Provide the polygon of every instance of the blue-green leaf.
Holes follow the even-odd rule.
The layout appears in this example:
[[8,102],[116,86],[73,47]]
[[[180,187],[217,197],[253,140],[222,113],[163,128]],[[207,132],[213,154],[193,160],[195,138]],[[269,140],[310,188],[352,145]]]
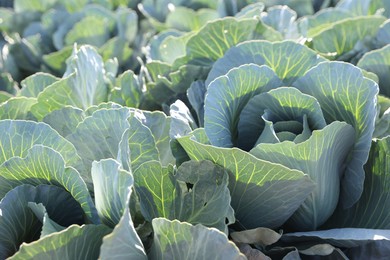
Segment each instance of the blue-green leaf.
[[[164,168],[157,162],[151,162],[141,165],[134,173],[135,178],[136,190],[139,195],[142,213],[149,222],[158,217],[164,217],[172,220],[176,219],[194,224],[202,224],[206,226],[218,228],[222,231],[226,231],[226,219],[228,219],[228,224],[234,222],[234,214],[230,204],[230,195],[227,187],[228,181],[228,176],[224,169],[219,167],[208,161],[198,162],[191,161],[182,164],[175,173],[172,167]],[[192,188],[187,188],[188,184]]]
[[170,146],[170,137],[169,133],[171,124],[171,118],[166,116],[163,112],[157,111],[153,111],[153,112],[145,110],[133,109],[131,108],[130,110],[136,119],[138,119],[142,124],[148,128],[153,136],[154,141],[160,157],[160,162],[165,166],[169,164],[174,164],[175,160],[172,154]]
[[196,11],[192,9],[184,7],[176,7],[173,12],[169,12],[166,18],[166,26],[170,28],[175,29],[182,31],[196,31],[200,29],[203,25],[212,20],[218,19],[219,15],[216,10],[208,9],[200,9]]
[[351,126],[343,122],[334,122],[321,130],[313,131],[311,136],[307,141],[297,144],[288,141],[275,144],[260,144],[250,151],[252,154],[261,159],[275,163],[278,163],[290,168],[299,170],[309,175],[310,179],[316,183],[315,189],[295,213],[289,221],[292,228],[298,230],[315,230],[327,220],[332,214],[338,203],[339,197],[340,177],[343,171],[343,164],[354,143],[354,131]]
[[110,94],[109,100],[125,106],[137,108],[140,106],[142,95],[141,83],[140,80],[132,71],[128,70],[122,74],[117,78],[115,88],[111,92],[111,96]]
[[59,259],[69,260],[80,259],[96,259],[98,258],[103,237],[112,231],[104,225],[85,225],[81,226],[73,225],[68,228],[60,232],[53,233],[35,242],[27,244],[23,244],[20,249],[11,259],[15,260],[30,259],[40,259],[44,260]]
[[47,73],[40,72],[32,75],[26,78],[20,83],[22,88],[20,92],[21,97],[22,96],[29,97],[37,97],[44,89],[46,87],[50,85],[59,80],[59,78]]
[[298,29],[298,25],[296,21],[297,17],[297,13],[293,10],[286,6],[275,6],[267,9],[267,12],[262,13],[261,20],[266,24],[270,26],[283,35],[284,39],[294,39],[299,38]]
[[195,226],[185,222],[180,222],[176,220],[171,221],[161,218],[153,219],[154,238],[154,242],[151,249],[150,258],[158,260],[163,259],[181,259],[185,258],[204,259],[245,259],[245,256],[241,254],[238,248],[231,242],[230,242],[225,234],[213,228],[208,228],[199,224]]
[[356,204],[352,207],[346,210],[339,208],[325,226],[330,227],[346,227],[365,228],[386,229],[390,229],[390,212],[387,210],[390,205],[390,161],[389,157],[390,151],[390,136],[382,139],[374,140],[371,147],[368,161],[364,168],[365,170],[365,179],[363,192],[361,197]]
[[14,3],[14,8],[16,12],[25,12],[32,11],[43,12],[47,10],[55,4],[56,0],[42,0],[44,1],[38,0],[27,1],[25,0],[15,0]]
[[74,223],[79,224],[83,224],[82,210],[79,204],[74,200],[70,194],[60,187],[45,185],[40,185],[36,187],[29,185],[21,185],[7,193],[0,203],[0,257],[4,259],[12,255],[17,251],[22,242],[30,242],[39,239],[42,225],[40,221],[29,207],[28,202],[42,203],[46,208],[48,213],[53,220],[63,226],[68,226]]
[[124,213],[126,208],[128,208],[128,195],[133,185],[133,177],[130,172],[121,169],[120,163],[112,159],[105,159],[98,162],[95,160],[92,164],[92,169],[91,171],[94,187],[96,207],[99,215],[103,223],[112,228],[119,223],[120,219]]
[[81,45],[84,44],[89,44],[98,47],[102,46],[106,42],[107,42],[110,37],[110,32],[109,27],[107,21],[100,17],[89,15],[91,16],[86,16],[82,19],[74,24],[72,28],[69,30],[64,38],[64,42],[65,46],[71,45],[76,42]]
[[380,16],[363,16],[359,17],[355,17],[346,19],[336,23],[312,37],[312,47],[315,51],[328,58],[335,59],[341,57],[341,55],[353,50],[358,41],[362,40],[366,37],[371,37],[375,36],[380,26],[386,19]]
[[347,163],[347,167],[342,177],[341,190],[341,202],[344,207],[350,207],[360,198],[363,189],[364,175],[363,166],[367,160],[374,128],[376,111],[376,96],[378,92],[378,87],[375,82],[364,77],[361,70],[350,64],[339,62],[324,62],[313,68],[295,82],[294,86],[304,93],[308,94],[316,98],[320,105],[324,114],[325,119],[328,124],[334,121],[343,121],[353,126],[355,130],[355,144],[348,157]]
[[115,227],[112,233],[107,235],[103,239],[103,243],[100,249],[100,253],[99,258],[104,259],[129,259],[144,260],[148,259],[145,250],[141,241],[134,227],[132,219],[130,215],[130,211],[128,207],[126,207],[121,218],[119,222]]
[[297,12],[299,16],[302,16],[311,14],[314,12],[313,8],[313,4],[311,0],[262,0],[262,1],[265,5],[267,8],[272,6],[279,5],[286,5]]
[[225,52],[230,48],[241,42],[255,39],[278,40],[282,40],[282,35],[264,24],[256,18],[246,19],[238,19],[231,17],[226,17],[208,23],[199,31],[189,39],[186,45],[186,56],[178,60],[174,64],[175,68],[188,63],[207,67],[212,65],[216,60],[224,56]]
[[[74,144],[78,152],[82,157],[86,170],[91,168],[92,161],[108,158],[117,158],[118,154],[119,144],[122,138],[123,134],[130,126],[129,122],[127,120],[130,115],[128,109],[122,108],[120,109],[101,109],[94,112],[91,117],[86,117],[77,127],[71,135],[67,136],[67,139]],[[87,184],[91,185],[92,181],[91,177],[88,175],[82,176],[87,183]]]
[[219,76],[224,75],[231,69],[240,66],[240,65],[252,63],[260,65],[266,65],[271,68],[282,81],[287,85],[291,85],[291,83],[299,77],[305,74],[309,69],[325,60],[312,50],[305,46],[291,41],[276,42],[272,43],[267,41],[255,40],[241,43],[227,51],[224,57],[216,61],[211,70],[206,81],[206,86],[210,85],[210,82]]
[[380,49],[369,52],[364,55],[358,62],[357,66],[367,71],[375,73],[379,79],[379,83],[380,93],[390,98],[390,45],[386,45],[386,46]]
[[[131,114],[130,118],[128,119],[130,124],[129,147],[130,151],[131,165],[132,169],[136,169],[145,162],[155,160],[160,160],[159,153],[159,148],[162,148],[161,152],[163,153],[166,148],[167,134],[167,122],[165,116],[158,112],[154,113],[150,113],[148,117],[146,118],[143,116],[142,111],[137,110],[133,111],[130,110]],[[152,118],[158,118],[163,120],[158,120],[161,125],[159,130],[157,125],[154,125],[153,120],[149,120]],[[141,120],[146,120],[148,122],[144,124]],[[154,138],[153,133],[156,133],[156,139]],[[158,147],[156,140],[161,144]],[[168,158],[170,158],[169,155],[170,150],[166,152],[168,152]],[[165,154],[161,154],[164,159]],[[146,124],[150,124],[150,128]],[[146,111],[145,114],[149,114]],[[162,131],[159,133],[161,129]]]
[[89,220],[95,223],[100,223],[91,197],[85,184],[77,170],[71,167],[67,167],[62,156],[57,152],[51,148],[40,145],[36,145],[27,151],[26,156],[22,158],[18,157],[13,157],[0,165],[0,198],[4,197],[7,192],[19,185],[26,184],[34,185],[35,186],[41,184],[48,184],[61,187],[68,191],[79,204],[80,204]]
[[0,123],[0,147],[0,164],[12,157],[18,156],[19,157],[25,157],[29,149],[36,144],[41,144],[49,147],[60,153],[64,160],[66,165],[75,167],[76,169],[80,169],[80,159],[74,146],[68,141],[59,135],[58,133],[45,123],[38,123],[30,121],[14,120],[1,120]]
[[62,79],[45,88],[38,96],[38,103],[33,108],[33,114],[39,119],[41,119],[52,111],[57,110],[67,105],[74,106],[85,110],[89,107],[96,104],[107,101],[108,93],[108,89],[104,79],[104,64],[102,58],[92,46],[82,46],[78,51],[75,46],[72,56],[67,59],[67,68]]
[[67,106],[57,110],[55,110],[45,116],[42,120],[44,122],[51,126],[54,129],[62,136],[65,137],[71,134],[76,130],[79,123],[85,119],[85,114],[83,110],[72,106]]
[[379,12],[379,13],[384,12],[384,13],[388,18],[389,16],[389,10],[390,6],[388,1],[384,0],[341,0],[336,6],[337,9],[344,10],[356,16],[359,15],[373,15]]
[[[310,178],[302,172],[298,170],[293,170],[281,165],[259,159],[248,153],[236,148],[222,148],[203,144],[192,139],[190,134],[190,136],[178,138],[178,140],[192,160],[209,160],[227,169],[229,173],[229,188],[232,200],[231,204],[235,212],[238,224],[245,229],[260,227],[276,228],[281,226],[295,211],[311,193],[314,189],[314,185]],[[204,132],[202,128],[194,132],[203,132],[198,134],[205,136]]]
[[30,114],[31,107],[35,104],[37,103],[37,102],[36,98],[18,97],[13,97],[0,104],[0,119],[31,119],[35,118]]
[[300,33],[307,38],[311,38],[334,25],[335,23],[347,18],[353,17],[353,15],[345,10],[333,8],[327,8],[319,11],[312,16],[308,16],[302,17],[299,21],[299,25]]

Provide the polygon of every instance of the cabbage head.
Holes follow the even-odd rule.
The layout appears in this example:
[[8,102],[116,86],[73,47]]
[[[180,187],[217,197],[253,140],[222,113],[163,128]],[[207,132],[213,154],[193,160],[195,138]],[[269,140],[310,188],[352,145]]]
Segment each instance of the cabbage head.
[[[206,87],[204,102],[204,128],[197,129],[191,134],[177,139],[192,160],[207,159],[230,169],[230,189],[237,220],[245,228],[253,228],[263,226],[274,228],[287,223],[291,228],[301,230],[314,230],[323,224],[334,212],[337,207],[349,208],[357,202],[362,193],[365,173],[363,167],[368,158],[375,122],[378,85],[372,80],[366,77],[364,71],[348,63],[326,60],[305,46],[289,41],[271,43],[261,40],[244,42],[232,48],[214,64],[205,83]],[[264,216],[276,220],[268,223]]]

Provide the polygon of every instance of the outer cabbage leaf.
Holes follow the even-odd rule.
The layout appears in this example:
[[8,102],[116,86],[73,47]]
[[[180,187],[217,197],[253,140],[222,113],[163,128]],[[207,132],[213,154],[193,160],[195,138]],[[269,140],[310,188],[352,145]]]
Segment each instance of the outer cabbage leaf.
[[107,100],[108,93],[108,89],[105,83],[104,76],[105,72],[103,60],[94,48],[90,46],[82,46],[78,51],[75,46],[72,56],[67,59],[67,69],[65,72],[63,79],[59,80],[43,90],[38,96],[38,103],[33,108],[32,112],[38,119],[42,119],[46,115],[52,111],[59,109],[67,105],[75,106],[84,110],[93,105],[98,104]]
[[40,92],[37,98],[38,103],[31,107],[31,113],[40,121],[51,112],[62,108],[66,106],[71,106],[79,108],[82,108],[82,106],[78,99],[78,96],[71,90],[72,86],[77,87],[73,85],[73,83],[77,76],[73,74],[68,77],[61,79],[46,87],[44,91]]
[[71,134],[76,130],[79,123],[85,119],[85,114],[83,110],[72,106],[67,106],[57,110],[53,111],[44,117],[42,121],[46,123],[56,130],[60,135],[65,137]]
[[341,202],[344,207],[350,207],[358,200],[363,190],[364,174],[363,166],[367,160],[374,128],[376,111],[376,96],[378,92],[378,87],[375,82],[364,77],[360,69],[352,65],[340,62],[324,62],[311,69],[302,77],[295,81],[293,85],[301,91],[314,97],[317,99],[323,111],[326,122],[330,123],[334,121],[343,121],[353,126],[355,130],[355,143],[353,148],[350,153],[347,162],[347,167],[342,177],[341,190]]
[[130,109],[136,119],[138,119],[141,123],[149,128],[153,136],[155,142],[155,146],[157,147],[159,153],[160,161],[164,166],[170,164],[175,164],[175,160],[172,154],[170,146],[170,138],[169,134],[171,122],[171,118],[166,116],[163,112],[157,111],[153,111],[153,112],[145,110],[134,109]]
[[[130,157],[131,165],[132,169],[136,169],[145,162],[155,160],[160,160],[159,149],[156,144],[156,140],[160,135],[156,135],[156,139],[154,137],[151,128],[141,122],[141,120],[137,118],[137,112],[132,111],[129,120],[130,125],[129,136],[128,143],[129,141]],[[164,143],[165,136],[161,134],[162,139],[159,140],[163,147]],[[164,133],[166,125],[161,125],[163,131]],[[153,125],[152,119],[149,123]],[[154,131],[158,131],[155,127]]]
[[[115,227],[112,233],[103,238],[103,243],[100,250],[100,254],[99,258],[106,259],[147,259],[144,247],[135,229],[130,212],[129,206],[133,185],[132,175],[129,173],[119,169],[119,164],[112,160],[105,160],[95,164],[96,165],[110,168],[111,175],[114,180],[114,186],[106,188],[108,196],[113,196],[105,201],[114,203],[112,215],[118,215],[120,211],[124,211],[118,223]],[[119,185],[119,187],[121,194],[115,194],[115,185]],[[125,179],[125,186],[120,181],[120,179]],[[102,172],[96,173],[96,175],[105,173]],[[110,209],[110,205],[106,205]],[[125,198],[125,203],[122,202]]]
[[[102,42],[102,38],[105,38],[107,33],[113,32],[116,24],[115,18],[115,14],[108,9],[101,5],[108,1],[102,2],[101,0],[99,4],[92,4],[84,5],[83,9],[78,12],[71,13],[71,14],[66,16],[66,17],[62,23],[55,27],[55,31],[52,37],[55,48],[59,50],[65,48],[68,44],[72,44],[75,42],[70,42],[71,38],[78,41],[82,41],[84,43],[98,44]],[[94,19],[99,19],[106,22],[102,27],[108,29],[104,33],[100,28],[96,29],[97,36],[95,39],[91,34],[92,32],[88,28],[84,28],[85,25],[90,25],[86,27],[91,28],[90,24]],[[101,25],[101,22],[98,22],[97,25]],[[70,36],[70,39],[67,39],[68,35]],[[85,37],[83,40],[83,34]]]
[[165,61],[162,57],[161,48],[163,44],[162,43],[165,39],[171,36],[175,37],[179,37],[185,33],[175,30],[171,30],[167,29],[154,36],[150,40],[144,51],[145,51],[146,61],[149,62],[153,62],[151,61],[156,60]]
[[384,46],[390,43],[390,20],[386,20],[380,27],[377,33],[376,38],[376,44],[379,48],[380,47]]
[[208,9],[200,9],[196,11],[189,8],[183,7],[177,7],[171,12],[167,14],[166,21],[166,26],[169,28],[176,29],[182,31],[195,31],[199,30],[202,26],[208,22],[219,18],[220,16],[216,10]]
[[312,16],[308,16],[302,17],[299,21],[299,30],[302,35],[308,38],[311,38],[334,25],[334,23],[341,21],[341,20],[353,17],[352,14],[344,10],[333,8],[326,8],[316,13]]
[[251,154],[255,155],[257,158],[284,165],[292,169],[297,169],[309,175],[312,181],[316,182],[316,187],[311,194],[294,214],[289,221],[289,225],[295,230],[315,230],[327,220],[332,214],[338,204],[340,188],[340,179],[343,169],[343,164],[348,154],[354,143],[354,131],[351,126],[343,122],[334,122],[321,130],[313,131],[312,135],[307,141],[297,144],[288,141],[275,144],[260,144],[251,150]]
[[390,133],[390,98],[385,97],[381,95],[378,95],[378,112],[376,121],[375,126],[375,130],[373,136],[373,138],[380,138],[387,137]]
[[138,6],[138,8],[141,12],[157,30],[162,31],[160,30],[166,29],[168,21],[169,16],[175,15],[176,9],[180,10],[178,15],[182,14],[181,10],[186,7],[196,10],[202,8],[209,8],[216,9],[221,3],[214,2],[201,0],[190,1],[176,0],[161,0],[157,2],[154,0],[143,0]]
[[[248,153],[236,148],[231,148],[227,149],[204,144],[192,139],[191,135],[179,138],[178,140],[192,160],[209,160],[223,167],[229,171],[229,188],[232,200],[231,204],[235,212],[237,221],[240,226],[246,229],[261,227],[277,228],[281,226],[294,212],[298,208],[314,189],[314,185],[310,178],[302,172],[298,170],[293,170],[281,165],[259,159]],[[202,137],[198,139],[204,139],[205,134],[202,128],[193,133]]]
[[101,103],[97,105],[94,105],[90,107],[86,110],[85,111],[86,116],[92,116],[93,113],[99,110],[104,110],[117,109],[119,110],[123,108],[123,106],[113,102],[107,102],[105,103]]
[[35,185],[44,184],[58,186],[68,191],[84,210],[85,214],[90,221],[94,223],[99,223],[100,221],[91,197],[86,186],[79,173],[74,168],[66,166],[63,157],[57,152],[51,148],[40,145],[36,145],[27,151],[26,156],[22,158],[18,157],[13,157],[0,165],[0,198],[4,197],[7,192],[19,185],[26,184]]
[[187,91],[187,94],[188,100],[192,107],[195,111],[197,116],[197,121],[199,126],[204,126],[204,103],[206,92],[206,88],[205,81],[201,80],[200,80],[193,82],[190,87]]
[[22,88],[20,92],[21,97],[22,96],[29,97],[38,97],[39,93],[43,91],[45,87],[49,86],[50,85],[59,80],[60,79],[50,74],[41,72],[38,72],[24,79],[20,84]]
[[219,76],[225,75],[231,69],[240,66],[240,65],[252,63],[260,65],[266,65],[272,69],[280,79],[282,79],[285,84],[290,85],[294,80],[303,75],[311,68],[316,65],[325,60],[312,50],[305,46],[291,41],[276,42],[272,43],[267,41],[255,40],[241,43],[236,46],[229,49],[223,57],[216,61],[211,70],[206,81],[206,86],[210,85],[210,82]]
[[67,33],[63,40],[65,45],[64,46],[71,45],[76,42],[81,45],[82,44],[90,44],[97,47],[100,47],[109,40],[110,34],[109,25],[105,19],[101,19],[101,17],[95,16],[85,16],[85,17],[73,25],[73,26]]
[[[86,169],[90,169],[93,160],[98,160],[108,158],[117,158],[118,154],[119,144],[122,139],[123,133],[131,126],[127,120],[130,115],[129,111],[124,108],[120,109],[103,109],[95,111],[90,117],[86,117],[77,127],[71,135],[67,136],[67,139],[74,144],[77,150],[82,157]],[[82,176],[87,183],[90,186],[92,182],[90,175]]]
[[185,103],[180,100],[178,100],[170,106],[170,115],[172,120],[171,121],[170,130],[169,134],[172,139],[186,135],[191,133],[194,129],[198,128],[198,127],[189,109],[186,105]]
[[129,46],[129,42],[124,38],[122,38],[117,36],[108,40],[105,44],[100,47],[98,51],[99,53],[102,57],[104,61],[106,61],[110,59],[115,59],[120,67],[125,70],[126,69],[133,68],[134,63],[133,65],[132,63],[133,61],[132,57],[134,50]]
[[174,67],[189,63],[191,64],[209,67],[218,59],[224,56],[226,51],[233,46],[241,42],[254,39],[278,40],[282,40],[282,36],[271,28],[265,25],[257,19],[245,19],[239,20],[235,18],[226,17],[209,23],[189,39],[186,45],[186,56],[178,60],[174,63]]
[[234,14],[234,17],[239,18],[252,18],[259,15],[260,14],[264,11],[265,7],[265,6],[262,2],[258,2],[255,0],[250,4],[244,7],[238,12]]
[[390,229],[390,213],[388,209],[390,205],[390,161],[389,157],[390,151],[390,137],[386,137],[386,138],[373,141],[368,161],[365,167],[365,178],[364,187],[362,195],[357,203],[347,210],[339,209],[335,212],[334,216],[327,222],[326,226],[331,228],[340,227],[372,228],[379,229]]
[[13,97],[12,95],[6,92],[0,90],[0,101],[1,103],[4,102]]
[[192,258],[199,259],[245,259],[244,255],[242,255],[237,247],[231,242],[230,242],[225,234],[213,228],[207,228],[199,224],[195,226],[185,222],[180,222],[176,220],[171,221],[161,218],[153,219],[154,238],[154,242],[151,249],[150,258],[158,260],[167,258],[172,259]]
[[130,215],[130,211],[128,207],[126,207],[121,218],[119,222],[114,229],[113,232],[107,235],[103,239],[103,243],[100,249],[100,253],[99,258],[104,259],[135,259],[139,260],[148,259],[146,255],[145,250],[141,241],[134,227],[132,219]]
[[336,6],[337,9],[345,10],[354,15],[372,15],[377,13],[382,7],[385,16],[389,17],[390,13],[389,9],[390,5],[388,1],[384,0],[341,0]]
[[125,106],[138,108],[140,106],[142,98],[142,92],[140,79],[131,71],[129,70],[119,76],[116,80],[116,84],[114,89],[112,89],[111,94],[109,100]]
[[136,190],[139,195],[140,200],[141,210],[146,220],[151,222],[153,218],[164,217],[171,220],[175,219],[188,222],[194,224],[202,224],[206,226],[217,228],[222,231],[227,231],[226,220],[228,218],[228,224],[234,223],[234,212],[230,205],[230,195],[227,187],[228,181],[228,177],[225,171],[221,168],[208,161],[198,162],[191,161],[182,164],[175,173],[172,167],[165,168],[158,162],[152,162],[144,163],[134,172]]
[[159,55],[161,59],[160,60],[172,65],[176,59],[186,55],[186,45],[188,41],[196,32],[191,31],[193,32],[190,32],[178,35],[171,35],[162,40],[159,49],[160,54]]
[[[166,46],[167,52],[182,56],[175,59],[172,65],[158,61],[154,61],[146,64],[146,75],[150,76],[147,83],[147,93],[146,104],[150,103],[154,103],[158,106],[166,102],[173,102],[169,99],[176,99],[175,95],[185,93],[193,81],[206,78],[210,68],[217,59],[222,57],[227,50],[233,46],[241,42],[253,39],[282,40],[281,35],[270,27],[264,24],[256,18],[246,19],[238,19],[231,17],[226,17],[208,23],[195,33],[189,33],[189,38],[185,35],[181,37],[168,37],[163,40],[164,42],[169,40],[173,47],[173,49],[162,43],[162,47]],[[176,39],[180,44],[180,48],[173,44]],[[171,63],[173,58],[169,55]]]
[[[330,27],[313,36],[311,45],[313,49],[322,55],[330,59],[335,59],[339,58],[344,60],[350,58],[343,58],[341,55],[353,50],[358,41],[362,41],[366,37],[374,37],[378,31],[379,27],[385,20],[385,18],[380,16],[362,16],[360,17],[356,17],[345,19],[339,22],[335,23]],[[357,47],[357,53],[361,50]]]
[[112,159],[105,159],[98,162],[94,161],[92,164],[92,177],[94,186],[96,206],[100,217],[103,223],[112,228],[117,224],[124,213],[126,208],[128,208],[128,203],[127,203],[129,192],[133,184],[133,177],[130,172],[121,169],[120,163]]
[[262,0],[262,1],[265,5],[267,8],[272,6],[279,5],[286,5],[297,12],[299,16],[302,16],[311,14],[314,12],[313,5],[312,1],[308,0]]
[[36,98],[18,97],[13,97],[2,103],[0,105],[0,120],[3,119],[32,119],[33,117],[30,113],[31,108],[34,104],[38,103],[37,102]]
[[298,29],[298,25],[296,21],[297,17],[297,13],[293,10],[286,6],[275,6],[267,9],[267,12],[261,13],[261,20],[266,24],[270,26],[283,35],[284,39],[294,39],[299,38]]
[[[139,116],[140,112],[130,110],[127,108],[96,108],[96,112],[86,111],[93,114],[89,117],[86,117],[84,121],[79,124],[74,132],[66,138],[76,145],[75,146],[78,151],[82,156],[86,168],[89,169],[93,160],[97,160],[109,158],[117,158],[123,164],[127,164],[131,163],[131,167],[135,169],[144,162],[152,160],[159,160],[159,152],[155,140],[151,131],[147,126],[141,123],[137,116]],[[84,176],[87,184],[91,184],[90,176]],[[130,158],[126,158],[126,154],[130,154]],[[159,140],[164,143],[166,140]]]
[[[196,123],[194,118],[193,118],[189,109],[181,100],[178,100],[170,106],[170,111],[171,121],[169,134],[171,138],[171,149],[174,156],[176,160],[176,165],[178,166],[184,162],[190,160],[190,159],[185,151],[175,138],[184,136],[191,133],[195,129],[198,127]],[[204,103],[203,99],[201,102]]]
[[379,81],[380,93],[390,98],[390,45],[386,45],[386,46],[380,49],[369,52],[364,55],[358,62],[357,66],[367,71],[373,72],[379,77]]
[[11,259],[43,259],[47,260],[54,259],[62,259],[66,260],[81,259],[98,259],[100,248],[104,236],[112,231],[104,225],[85,225],[81,226],[73,225],[68,228],[60,232],[54,233],[32,243],[22,245],[20,249]]
[[259,228],[241,231],[235,232],[233,232],[230,234],[232,238],[235,243],[241,243],[254,244],[262,246],[266,246],[271,245],[275,243],[279,240],[282,235],[282,234],[278,233],[271,229],[259,227]]
[[4,259],[14,254],[18,249],[22,242],[30,242],[39,239],[42,225],[38,219],[28,206],[28,202],[42,203],[46,208],[50,216],[58,223],[64,226],[68,226],[74,223],[83,224],[82,210],[79,204],[74,200],[70,194],[63,189],[59,187],[44,185],[40,185],[36,187],[29,185],[21,185],[10,191],[0,202],[0,210],[2,213],[0,216],[0,257]]
[[47,67],[52,71],[59,75],[61,75],[65,72],[66,68],[66,62],[67,58],[71,56],[73,50],[73,46],[68,46],[59,50],[42,56],[42,59]]
[[22,12],[35,11],[42,12],[47,10],[55,4],[56,0],[46,0],[42,1],[38,0],[29,1],[23,0],[15,0],[14,3],[14,8],[17,13]]
[[129,8],[122,6],[120,6],[120,7],[116,9],[116,14],[118,37],[127,41],[128,42],[133,42],[135,39],[137,35],[138,27],[138,16],[136,12],[137,11],[132,10]]
[[0,164],[12,157],[18,156],[19,157],[25,157],[29,149],[36,144],[41,144],[49,147],[60,153],[64,160],[66,165],[75,167],[77,169],[81,169],[80,164],[81,160],[74,146],[68,141],[59,135],[58,133],[45,123],[38,123],[30,121],[12,120],[2,120],[0,123],[0,147],[1,152],[0,155]]
[[176,70],[172,68],[169,64],[158,61],[153,61],[153,62],[146,64],[147,72],[146,74],[151,76],[150,78],[150,82],[147,82],[147,91],[145,94],[145,98],[142,103],[141,108],[152,110],[156,110],[156,107],[161,109],[162,104],[173,102],[180,94],[184,94],[192,82],[196,79],[201,78],[205,78],[208,72],[208,67],[204,67],[195,65],[187,64],[181,66]]

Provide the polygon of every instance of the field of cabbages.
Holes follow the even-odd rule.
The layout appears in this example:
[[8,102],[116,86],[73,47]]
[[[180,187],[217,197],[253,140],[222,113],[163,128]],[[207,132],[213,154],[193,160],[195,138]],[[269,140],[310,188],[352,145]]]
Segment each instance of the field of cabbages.
[[0,259],[170,259],[286,259],[388,259],[390,251],[390,0],[37,0],[0,0]]

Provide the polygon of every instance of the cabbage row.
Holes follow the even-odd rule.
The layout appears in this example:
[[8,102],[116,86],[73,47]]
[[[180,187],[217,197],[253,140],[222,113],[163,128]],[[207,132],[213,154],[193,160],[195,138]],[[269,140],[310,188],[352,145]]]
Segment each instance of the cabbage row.
[[380,259],[390,255],[390,5],[387,0],[225,0],[215,1],[193,0],[90,0],[76,1],[54,0],[0,0],[0,259],[309,259],[319,257],[338,259]]

